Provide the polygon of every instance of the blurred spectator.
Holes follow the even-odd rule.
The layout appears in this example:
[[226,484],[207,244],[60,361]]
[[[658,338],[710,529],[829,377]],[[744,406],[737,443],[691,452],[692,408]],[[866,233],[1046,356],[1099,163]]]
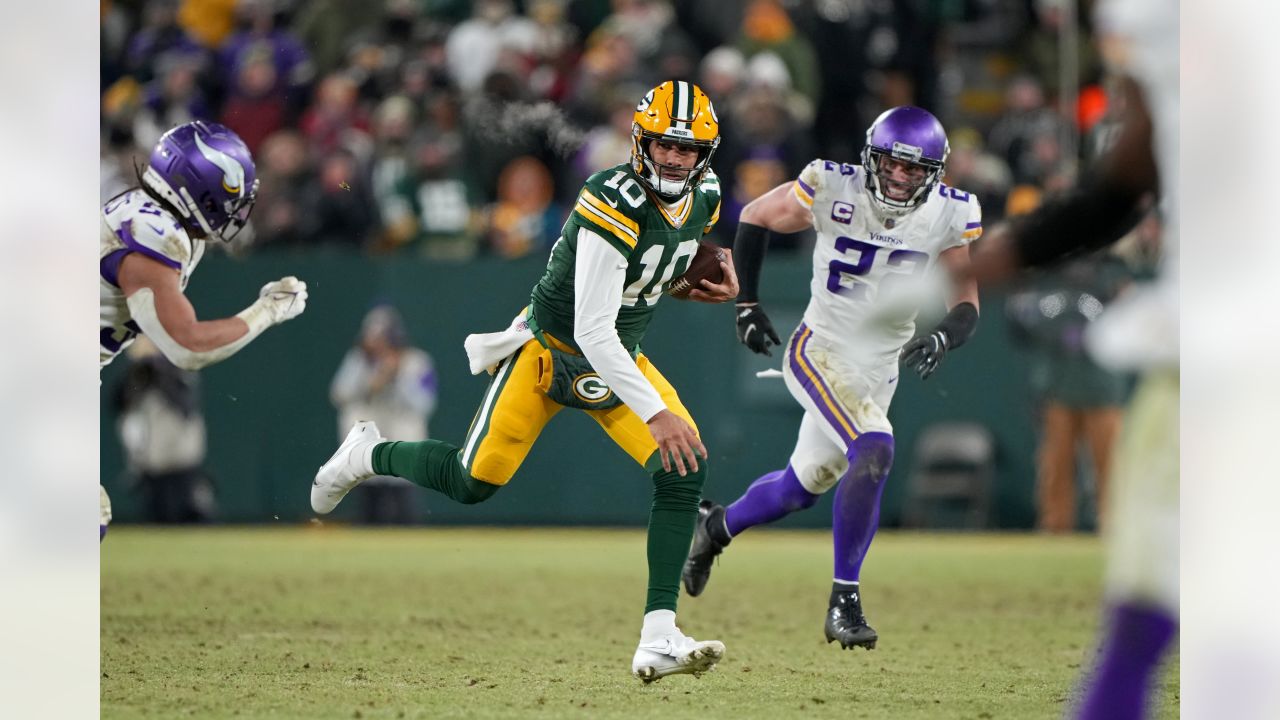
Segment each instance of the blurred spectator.
[[741,52],[735,48],[727,46],[720,46],[708,53],[703,59],[699,67],[699,84],[711,99],[714,105],[718,103],[720,107],[727,107],[731,99],[744,80],[746,69],[746,62]]
[[367,161],[372,150],[368,119],[357,103],[358,85],[347,73],[335,73],[323,78],[316,92],[314,101],[300,119],[299,127],[308,140],[313,154],[318,157],[342,149],[351,152],[363,161]]
[[402,47],[411,41],[420,10],[415,0],[309,0],[300,8],[294,23],[299,38],[311,54],[317,73],[327,74],[337,70],[348,57],[355,44],[391,45]]
[[164,54],[203,55],[205,51],[177,22],[178,0],[152,0],[144,5],[142,16],[142,27],[133,35],[128,44],[124,60],[124,70],[138,81],[144,83],[153,79],[158,58]]
[[1059,145],[1062,129],[1062,121],[1054,111],[1046,106],[1043,86],[1031,75],[1019,75],[1010,82],[1006,92],[1006,109],[990,132],[988,146],[993,153],[1002,158],[1012,173],[1015,183],[1041,183],[1062,161]]
[[144,88],[144,100],[134,124],[134,135],[138,144],[144,147],[152,147],[162,134],[169,129],[192,120],[211,118],[211,110],[198,83],[198,77],[205,65],[202,57],[190,55],[170,54],[161,58],[157,64],[157,77]]
[[[298,38],[289,28],[290,15],[284,5],[276,0],[239,0],[236,9],[237,30],[225,42],[218,52],[218,66],[223,87],[234,87],[243,82],[243,68],[250,63],[269,62],[274,70],[269,88],[255,87],[255,91],[269,94],[281,100],[287,122],[292,122],[306,102],[308,88],[314,77],[314,67],[307,51]],[[228,125],[236,130],[252,149],[253,145],[238,128]]]
[[316,219],[308,214],[311,206],[308,196],[314,189],[314,177],[305,140],[296,131],[286,130],[277,133],[266,139],[257,155],[257,167],[260,185],[257,203],[252,217],[257,236],[257,242],[262,245],[300,245],[310,239]]
[[491,73],[500,67],[498,62],[506,54],[508,58],[526,58],[532,54],[539,40],[537,25],[527,18],[515,14],[511,0],[475,0],[473,16],[455,27],[448,37],[446,48],[448,63],[452,77],[463,91],[468,92],[479,90]]
[[115,389],[112,401],[118,414],[117,427],[127,460],[128,468],[143,496],[147,521],[158,523],[184,523],[207,522],[213,519],[215,506],[212,486],[202,467],[206,454],[206,430],[201,406],[198,374],[179,369],[167,360],[146,337],[140,337],[126,350],[131,362],[125,375]]
[[568,95],[577,59],[577,29],[566,20],[566,0],[531,0],[529,4],[529,16],[536,24],[536,42],[532,56],[533,67],[529,73],[529,82],[532,94],[558,103]]
[[1106,521],[1105,500],[1112,450],[1118,437],[1129,377],[1101,367],[1083,350],[1084,330],[1131,281],[1132,276],[1122,259],[1110,252],[1076,260],[1039,277],[1029,288],[1011,296],[1005,309],[1018,336],[1035,350],[1031,385],[1042,406],[1037,488],[1037,526],[1042,532],[1067,533],[1077,528],[1077,452],[1082,444],[1088,448],[1094,482],[1093,493],[1099,527]]
[[289,112],[285,98],[277,89],[278,85],[276,64],[272,61],[269,49],[260,48],[241,57],[238,63],[233,85],[222,111],[221,122],[240,136],[252,153],[256,153],[264,140],[272,134],[286,127],[289,123]]
[[[738,216],[746,204],[780,184],[797,176],[805,164],[813,158],[814,151],[808,136],[789,112],[784,93],[778,86],[765,82],[759,82],[738,94],[729,105],[729,120],[723,124],[735,127],[712,162],[721,180],[724,196],[718,233],[731,237],[736,230]],[[770,242],[770,250],[785,251],[800,248],[813,233],[807,231],[794,234],[774,234]],[[774,65],[776,72],[786,72],[779,62]]]
[[624,38],[634,52],[636,81],[647,88],[669,79],[690,77],[696,69],[698,54],[693,42],[676,21],[676,14],[668,0],[612,0],[613,14],[606,19],[603,27],[608,31]]
[[391,99],[378,109],[378,153],[373,172],[373,192],[376,205],[380,209],[382,235],[375,247],[381,251],[414,244],[427,258],[465,260],[476,252],[475,212],[480,194],[474,189],[470,164],[475,161],[464,150],[468,144],[462,133],[461,112],[456,98],[449,92],[438,92],[429,97],[425,117],[411,138],[412,105],[402,99]]
[[105,130],[102,142],[102,154],[100,160],[100,200],[104,202],[126,190],[137,186],[138,183],[133,161],[144,162],[149,154],[136,146],[129,128],[110,126]]
[[312,231],[306,239],[311,244],[351,245],[360,248],[370,241],[375,224],[373,200],[363,173],[355,156],[345,149],[338,148],[320,158],[315,185],[306,194],[305,214],[310,220]]
[[792,109],[802,121],[811,121],[821,93],[821,83],[816,52],[810,41],[797,32],[794,24],[778,0],[749,0],[743,20],[741,37],[737,40],[737,46],[748,60],[759,53],[768,52],[778,57],[786,68],[790,88],[794,89],[803,100],[803,106]]
[[[435,408],[437,393],[437,377],[431,357],[423,350],[410,346],[400,314],[391,305],[377,305],[365,316],[356,347],[348,351],[332,381],[330,391],[331,402],[338,411],[339,436],[345,436],[347,429],[357,421],[373,420],[384,435],[411,441],[428,440],[428,421]],[[403,479],[388,477],[373,477],[355,491],[363,496],[363,520],[368,523],[410,524],[417,520],[415,492],[411,483]]]
[[178,22],[187,33],[205,47],[211,49],[219,47],[235,27],[235,11],[238,0],[182,0],[177,16]]
[[522,156],[510,162],[499,177],[498,200],[489,208],[487,242],[492,253],[505,258],[521,257],[532,251],[548,250],[559,236],[564,212],[552,204],[554,188],[551,174],[544,164],[532,157]]
[[1012,181],[1011,173],[1003,160],[983,148],[981,135],[973,128],[961,127],[950,132],[949,137],[952,151],[948,161],[944,181],[949,185],[976,194],[981,200],[985,222],[993,222],[1004,216],[1003,211]]
[[[1022,65],[1039,83],[1051,99],[1052,103],[1056,104],[1061,91],[1059,87],[1060,45],[1066,20],[1066,4],[1077,0],[1034,0],[1034,21],[1023,37],[1021,52]],[[1085,22],[1091,13],[1081,12],[1077,9],[1076,16],[1077,30],[1074,52],[1077,57],[1078,82],[1082,86],[1099,82],[1102,72],[1102,63],[1095,43]]]
[[603,168],[607,168],[629,160],[633,142],[632,133],[635,111],[635,99],[638,95],[631,86],[614,94],[609,101],[608,121],[595,127],[588,132],[573,162],[574,175],[569,185],[579,185],[588,177]]
[[100,88],[104,90],[119,79],[125,73],[124,62],[125,50],[130,41],[131,21],[128,13],[118,3],[111,0],[102,0],[100,7]]

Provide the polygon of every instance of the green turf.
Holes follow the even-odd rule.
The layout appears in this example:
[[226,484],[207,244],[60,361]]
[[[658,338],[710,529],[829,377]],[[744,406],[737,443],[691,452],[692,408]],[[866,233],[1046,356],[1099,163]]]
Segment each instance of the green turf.
[[[102,718],[701,718],[781,718],[785,717],[1003,719],[1056,718],[1062,716],[1096,630],[1101,551],[1096,539],[1069,537],[880,534],[863,573],[866,610],[882,638],[876,651],[844,650],[824,642],[821,627],[830,581],[830,543],[826,533],[755,531],[734,540],[701,599],[681,598],[680,625],[689,635],[726,642],[728,658],[701,679],[678,675],[645,687],[628,674],[645,595],[644,541],[641,530],[433,529],[378,531],[331,528],[173,530],[113,529],[102,548]],[[1178,674],[1176,653],[1158,689],[1158,717],[1177,717]]]

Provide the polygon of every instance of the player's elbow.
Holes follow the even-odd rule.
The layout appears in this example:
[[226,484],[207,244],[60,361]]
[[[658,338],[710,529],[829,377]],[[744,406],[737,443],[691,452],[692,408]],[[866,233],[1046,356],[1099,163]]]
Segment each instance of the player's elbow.
[[180,345],[165,353],[167,358],[176,366],[180,369],[193,372],[199,371],[211,363],[203,354],[193,352]]
[[739,217],[739,221],[755,225],[766,226],[767,214],[763,208],[764,195],[749,202],[742,210]]

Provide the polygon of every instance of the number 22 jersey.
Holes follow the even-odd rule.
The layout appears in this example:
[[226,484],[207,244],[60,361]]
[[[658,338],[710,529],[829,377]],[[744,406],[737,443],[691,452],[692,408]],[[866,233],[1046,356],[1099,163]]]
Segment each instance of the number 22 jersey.
[[982,234],[981,209],[977,197],[939,182],[922,204],[906,215],[885,221],[866,187],[863,167],[818,159],[807,165],[791,188],[795,200],[812,211],[817,237],[814,249],[810,299],[803,321],[818,336],[850,358],[869,363],[895,362],[902,346],[914,335],[916,317],[922,303],[932,296],[930,283],[939,282],[936,265],[942,251],[966,245]]

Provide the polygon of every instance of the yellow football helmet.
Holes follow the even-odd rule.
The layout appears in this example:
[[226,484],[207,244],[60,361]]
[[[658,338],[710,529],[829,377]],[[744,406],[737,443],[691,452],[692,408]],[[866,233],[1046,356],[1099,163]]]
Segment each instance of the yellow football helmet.
[[[633,131],[632,167],[637,176],[665,202],[674,202],[698,185],[709,170],[711,158],[720,143],[718,118],[707,95],[695,84],[684,81],[667,81],[649,91],[638,105],[634,116]],[[662,177],[661,167],[651,156],[650,147],[652,139],[683,146],[692,146],[698,150],[697,163],[682,181]]]

